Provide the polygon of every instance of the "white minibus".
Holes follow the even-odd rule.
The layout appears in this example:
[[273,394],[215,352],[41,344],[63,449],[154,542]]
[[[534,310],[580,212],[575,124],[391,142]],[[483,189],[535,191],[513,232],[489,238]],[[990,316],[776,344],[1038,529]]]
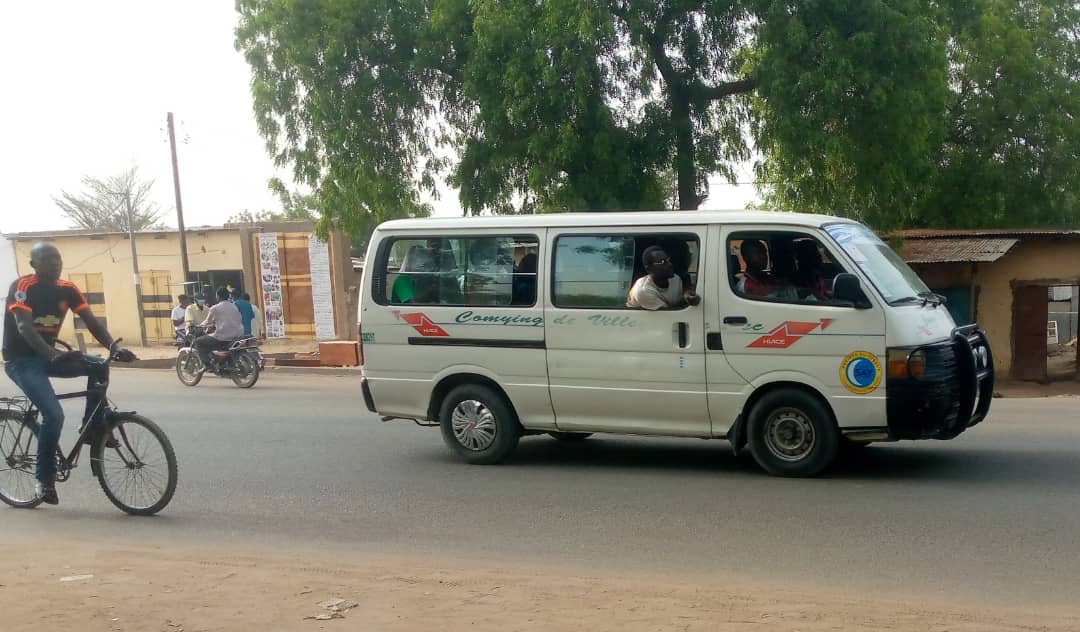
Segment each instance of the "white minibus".
[[382,223],[372,236],[366,260],[360,309],[363,368],[362,392],[367,408],[386,419],[401,418],[441,427],[445,443],[468,462],[487,465],[505,460],[524,435],[546,434],[562,441],[580,441],[595,433],[727,439],[736,451],[748,448],[762,468],[775,475],[813,476],[828,466],[842,447],[905,439],[951,439],[986,418],[992,398],[994,365],[986,336],[974,325],[957,327],[943,303],[876,233],[858,222],[829,216],[772,212],[685,211],[681,212],[587,213],[400,220]]

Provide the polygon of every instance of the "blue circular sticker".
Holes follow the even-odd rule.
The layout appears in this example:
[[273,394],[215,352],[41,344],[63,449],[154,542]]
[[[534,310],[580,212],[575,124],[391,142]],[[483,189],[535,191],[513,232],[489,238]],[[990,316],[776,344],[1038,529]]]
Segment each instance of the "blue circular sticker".
[[840,372],[841,383],[849,390],[858,394],[870,393],[880,385],[882,374],[881,366],[876,356],[870,352],[862,351],[855,351],[846,356],[841,363]]

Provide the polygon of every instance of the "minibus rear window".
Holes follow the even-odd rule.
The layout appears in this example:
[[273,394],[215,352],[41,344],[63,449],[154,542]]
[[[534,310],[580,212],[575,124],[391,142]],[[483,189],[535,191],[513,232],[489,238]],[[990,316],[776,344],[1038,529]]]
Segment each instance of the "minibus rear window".
[[377,302],[384,305],[469,306],[531,306],[536,304],[536,296],[539,243],[536,236],[496,235],[464,237],[431,236],[425,237],[391,238],[379,251],[380,255],[376,265],[376,279],[373,290]]

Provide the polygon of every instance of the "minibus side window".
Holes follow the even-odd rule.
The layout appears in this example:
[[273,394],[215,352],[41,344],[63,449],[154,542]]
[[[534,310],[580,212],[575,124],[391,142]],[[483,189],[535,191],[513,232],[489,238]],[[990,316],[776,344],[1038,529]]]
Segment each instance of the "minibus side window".
[[377,263],[377,274],[384,275],[384,282],[378,285],[385,291],[374,298],[383,305],[474,306],[531,306],[536,304],[538,239],[534,236],[484,235],[468,237],[423,237],[393,238],[389,246],[379,249],[383,256]]
[[682,279],[684,288],[695,288],[698,276],[699,242],[696,236],[681,234],[599,234],[595,235],[562,235],[557,238],[555,244],[554,271],[552,279],[552,299],[555,306],[564,308],[625,309],[629,291],[634,282],[645,274],[642,254],[649,246],[660,246],[671,257],[675,273]]
[[831,303],[832,282],[836,275],[846,271],[831,256],[818,239],[806,234],[783,231],[755,231],[732,234],[728,241],[727,254],[728,279],[734,292],[741,297],[753,300],[804,304]]

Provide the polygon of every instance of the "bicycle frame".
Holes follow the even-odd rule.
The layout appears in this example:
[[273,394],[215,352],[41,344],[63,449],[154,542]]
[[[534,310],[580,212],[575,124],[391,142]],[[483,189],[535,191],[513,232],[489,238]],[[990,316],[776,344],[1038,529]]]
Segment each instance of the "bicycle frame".
[[[58,400],[87,398],[91,395],[100,395],[100,400],[87,419],[83,419],[83,426],[74,446],[65,457],[62,447],[58,445],[57,452],[59,459],[57,474],[57,481],[65,481],[70,476],[70,472],[78,466],[78,460],[86,438],[93,431],[95,424],[89,420],[96,418],[101,419],[103,424],[114,411],[109,404],[107,397],[108,380],[85,390],[66,393],[56,395]],[[40,411],[30,402],[25,412],[25,419],[36,419]],[[114,351],[121,340],[117,339],[110,348],[106,365],[111,364]],[[129,443],[121,428],[121,435],[125,444]],[[126,463],[128,459],[121,453],[121,457]]]
[[[61,458],[61,470],[68,472],[77,467],[80,454],[86,438],[92,430],[94,425],[88,420],[84,420],[83,426],[74,446],[68,455],[64,456],[62,447],[58,446],[58,453]],[[101,399],[97,406],[90,415],[90,419],[94,418],[104,406],[105,409],[101,419],[111,410],[107,404],[106,393],[108,384],[106,383],[98,389],[80,391],[56,395],[58,400],[85,398],[91,395],[100,393]],[[31,407],[32,412],[37,413],[36,409]]]

